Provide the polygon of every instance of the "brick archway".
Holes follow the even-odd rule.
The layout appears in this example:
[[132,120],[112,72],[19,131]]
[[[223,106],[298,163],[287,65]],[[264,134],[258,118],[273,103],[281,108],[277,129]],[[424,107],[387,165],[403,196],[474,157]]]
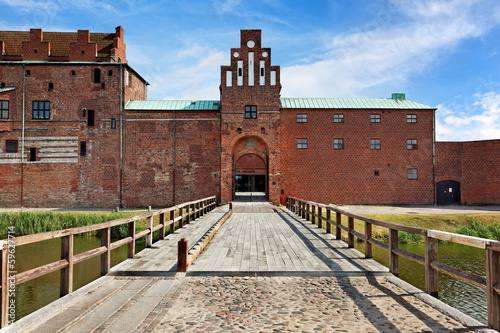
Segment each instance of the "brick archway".
[[237,169],[236,166],[238,161],[244,157],[251,155],[256,156],[264,162],[265,173],[264,177],[265,181],[265,190],[266,198],[268,198],[268,159],[269,149],[267,143],[264,138],[257,135],[245,135],[235,139],[232,145],[232,161],[231,184],[232,182],[231,191],[231,195],[233,200],[235,198]]

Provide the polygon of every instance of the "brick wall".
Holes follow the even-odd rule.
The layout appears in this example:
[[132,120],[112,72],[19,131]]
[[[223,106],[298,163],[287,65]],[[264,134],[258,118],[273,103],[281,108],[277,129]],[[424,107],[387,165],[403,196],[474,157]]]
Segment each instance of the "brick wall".
[[487,203],[494,204],[500,204],[500,166],[500,140],[484,140],[480,141],[456,142],[437,142],[436,147],[437,162],[436,165],[436,182],[444,180],[452,180],[460,182],[461,186],[461,202],[464,204]]
[[[281,109],[281,184],[286,194],[311,200],[332,203],[392,204],[413,203],[433,203],[433,193],[432,128],[433,110],[371,110]],[[418,168],[418,180],[407,180],[407,168]],[[407,139],[417,139],[418,150],[406,150]],[[380,150],[370,150],[370,139],[380,139],[381,145]],[[334,139],[344,139],[344,150],[334,150]],[[297,149],[297,138],[307,139],[307,149]],[[406,123],[406,114],[417,114],[418,123]],[[381,114],[381,123],[370,123],[370,114]],[[334,114],[344,114],[344,123],[334,123]],[[307,115],[307,123],[297,123],[298,113]]]
[[[25,139],[24,162],[21,175],[21,166],[23,71],[23,64],[3,63],[0,67],[0,81],[9,87],[15,87],[15,90],[0,94],[0,99],[9,100],[9,119],[0,121],[10,126],[0,126],[5,129],[0,132],[0,169],[2,180],[7,179],[5,184],[11,184],[2,189],[1,206],[18,206],[22,203],[26,207],[74,206],[87,207],[115,207],[120,204],[119,133],[120,103],[120,68],[119,64],[94,63],[86,64],[62,63],[56,64],[47,62],[38,64],[24,64],[27,74],[25,78]],[[50,101],[50,119],[33,119],[33,101]],[[144,82],[137,84],[141,79],[131,70],[134,84],[130,88],[123,85],[124,93],[144,98]],[[6,140],[18,140],[18,153],[6,153],[5,148]],[[94,83],[95,69],[100,69],[100,83]],[[88,126],[90,111],[94,111],[94,126]],[[32,148],[36,148],[36,161],[30,161],[30,152]],[[86,143],[86,156],[81,156],[81,141]],[[116,128],[111,128],[112,119],[115,119]],[[21,191],[21,178],[23,187]]]
[[[214,195],[220,196],[220,113],[216,111],[175,111],[175,149],[174,145],[174,111],[149,112],[145,111],[127,111],[124,130],[126,134],[124,142],[124,174],[123,203],[125,207],[146,206],[166,206]],[[174,167],[174,153],[175,155],[175,170]]]

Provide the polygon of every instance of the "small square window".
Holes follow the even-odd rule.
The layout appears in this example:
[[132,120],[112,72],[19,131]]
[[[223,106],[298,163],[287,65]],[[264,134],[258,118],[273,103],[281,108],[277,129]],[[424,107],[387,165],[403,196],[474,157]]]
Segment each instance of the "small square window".
[[344,148],[344,140],[342,139],[334,139],[334,149],[337,150],[343,150]]
[[248,105],[246,106],[245,107],[245,119],[256,119],[257,117],[257,106],[252,105]]
[[112,70],[108,70],[108,76],[112,76],[113,75],[113,71]]
[[370,142],[371,150],[380,150],[381,148],[381,146],[380,139],[371,139]]
[[35,119],[50,119],[50,101],[33,101],[32,112],[32,118]]
[[297,149],[307,149],[307,139],[297,139]]
[[407,117],[407,123],[417,123],[417,115],[415,114],[408,114]]
[[48,91],[53,91],[54,86],[52,82],[48,83]]
[[6,140],[6,145],[5,152],[8,153],[17,153],[18,151],[18,141],[16,140]]
[[26,70],[26,76],[30,76],[31,74],[30,70]]
[[334,114],[334,123],[344,123],[344,115],[342,114]]
[[74,70],[71,71],[71,76],[76,76],[76,71]]
[[407,150],[416,150],[418,149],[417,140],[415,139],[408,139],[407,142]]
[[297,114],[297,122],[300,123],[307,123],[307,114]]
[[374,172],[374,176],[379,176],[380,172],[379,174],[379,170],[375,170]]
[[116,128],[116,120],[117,119],[113,118],[111,120],[111,128],[114,129]]
[[380,114],[371,114],[370,117],[370,122],[373,123],[380,123],[381,121]]
[[9,101],[0,101],[0,119],[9,119]]
[[263,126],[261,129],[261,134],[265,134],[265,129]]
[[409,168],[411,169],[407,169],[407,179],[411,180],[415,180],[418,179],[418,170],[415,168]]

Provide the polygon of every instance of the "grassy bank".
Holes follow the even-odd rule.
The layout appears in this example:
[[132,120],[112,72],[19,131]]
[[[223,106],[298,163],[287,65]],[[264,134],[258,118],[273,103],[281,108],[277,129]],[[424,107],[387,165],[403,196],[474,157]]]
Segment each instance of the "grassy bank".
[[[130,216],[137,215],[139,212],[122,212],[118,213],[114,212],[39,212],[33,213],[20,212],[18,213],[0,213],[0,235],[6,235],[8,231],[8,226],[14,226],[16,236],[52,231],[95,224],[105,222]],[[111,228],[112,238],[125,237],[127,234],[127,225],[122,225]],[[145,222],[139,221],[136,225],[136,233],[145,229]],[[86,233],[87,236],[100,234],[100,231]]]
[[[402,225],[443,231],[496,240],[500,240],[500,214],[446,214],[440,215],[386,214],[373,214],[365,216],[388,222]],[[424,242],[423,236],[399,232],[399,241],[402,243],[407,243]],[[388,240],[388,229],[373,225],[374,238]],[[355,229],[360,232],[364,231],[364,222],[356,221]]]

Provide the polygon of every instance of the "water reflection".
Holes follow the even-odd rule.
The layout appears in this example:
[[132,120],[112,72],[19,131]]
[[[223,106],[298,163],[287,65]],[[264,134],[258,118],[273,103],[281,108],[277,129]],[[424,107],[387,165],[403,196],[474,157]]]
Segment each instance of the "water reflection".
[[[46,275],[16,286],[16,320],[17,320],[58,299],[60,291],[60,270]],[[16,247],[16,271],[21,272],[53,262],[60,259],[61,239],[53,239],[45,241]],[[100,257],[98,256],[74,265],[73,291],[100,277]],[[101,246],[101,241],[99,237],[93,236],[74,236],[74,254],[81,253]],[[127,258],[127,244],[111,251],[111,268]],[[144,241],[136,241],[136,252],[141,251],[145,246]]]
[[[487,325],[487,299],[486,290],[458,279],[439,273],[438,276],[439,299],[445,303],[476,319]],[[456,268],[482,276],[486,276],[486,254],[485,250],[448,242],[439,242],[438,247],[438,260],[446,264]],[[425,291],[425,270],[424,266],[404,258],[399,257],[399,277],[403,280],[420,289]],[[378,262],[388,267],[389,263],[388,252],[373,245],[373,258]],[[425,243],[418,243],[416,244],[399,244],[399,248],[423,256],[425,255]],[[355,242],[355,248],[364,253],[364,242]]]

